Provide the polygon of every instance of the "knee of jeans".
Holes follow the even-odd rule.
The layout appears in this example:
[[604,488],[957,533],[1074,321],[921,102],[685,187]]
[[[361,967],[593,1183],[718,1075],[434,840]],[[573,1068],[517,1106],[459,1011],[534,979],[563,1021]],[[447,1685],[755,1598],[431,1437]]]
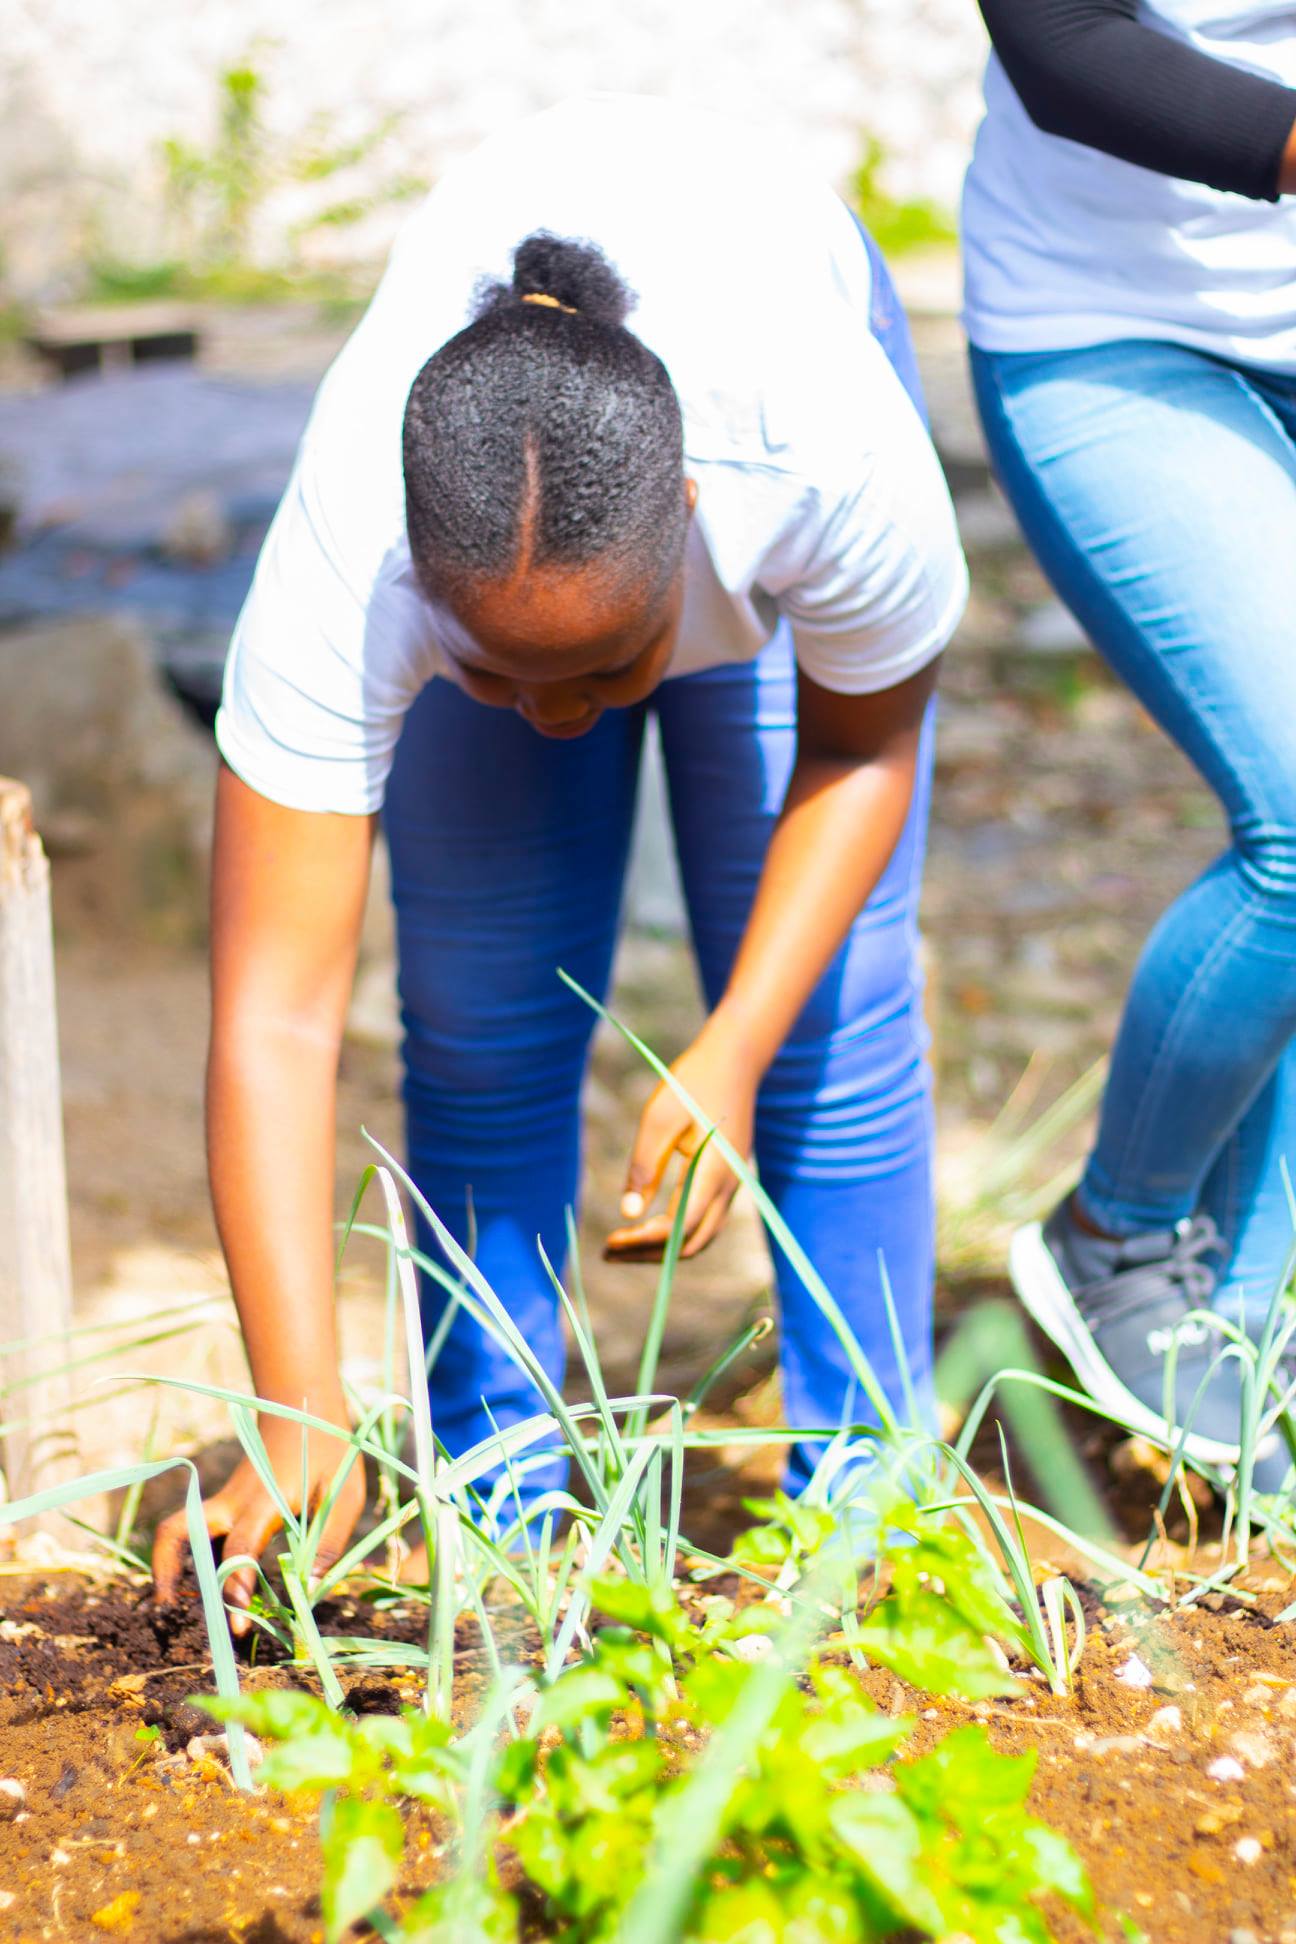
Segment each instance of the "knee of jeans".
[[857,1180],[895,1177],[926,1155],[930,1142],[931,1076],[921,1047],[912,1042],[897,1061],[881,1064],[875,1073],[823,1073],[804,1085],[766,1086],[761,1095],[757,1114],[757,1147],[761,1168],[773,1175],[789,1171],[803,1180]]
[[404,1047],[404,1095],[414,1119],[433,1117],[439,1125],[462,1125],[466,1136],[479,1128],[529,1130],[538,1135],[576,1112],[587,1036],[583,1033],[524,1043],[519,1037],[481,1032],[458,1034],[429,1031],[426,1022],[407,1020]]
[[1238,868],[1249,890],[1296,921],[1296,805],[1289,814],[1235,830]]

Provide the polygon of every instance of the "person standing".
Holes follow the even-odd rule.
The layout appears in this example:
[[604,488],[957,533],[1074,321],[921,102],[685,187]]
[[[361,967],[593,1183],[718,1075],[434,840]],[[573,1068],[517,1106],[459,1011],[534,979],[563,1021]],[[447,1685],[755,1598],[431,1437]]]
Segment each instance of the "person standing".
[[[916,949],[916,911],[929,797],[934,669],[966,602],[966,574],[947,490],[927,434],[907,329],[880,255],[843,204],[762,133],[648,100],[598,97],[565,104],[491,140],[446,177],[401,235],[372,306],[324,381],[231,647],[220,717],[208,1123],[213,1198],[258,1395],[345,1422],[331,1297],[334,1083],[375,820],[385,823],[396,905],[410,1173],[460,1241],[473,1223],[479,1267],[556,1379],[563,1369],[561,1321],[535,1238],[558,1265],[578,1179],[580,1086],[592,1021],[556,968],[601,994],[609,978],[646,716],[656,713],[707,1020],[673,1072],[741,1152],[755,1149],[764,1185],[828,1283],[897,1406],[906,1395],[882,1300],[879,1256],[894,1288],[912,1384],[927,1398],[931,1363],[931,1105]],[[433,1426],[453,1454],[536,1410],[536,1399],[494,1342],[460,1311],[431,1373]],[[833,1426],[862,1415],[842,1349],[787,1264],[779,1260],[785,1413],[795,1427]],[[614,1256],[659,1255],[672,1212],[653,1205],[698,1138],[672,1091],[658,1088],[634,1138]],[[258,1554],[276,1523],[271,1500],[245,1464],[207,1504],[207,1523],[232,1552]],[[699,1163],[686,1215],[686,1255],[718,1233],[737,1183],[718,1151]],[[271,1417],[262,1431],[286,1495],[302,1495],[299,1432]],[[163,1594],[174,1586],[185,1536],[175,1520],[161,1528],[154,1568]],[[359,1511],[354,1481],[326,1538],[335,1551]],[[337,1443],[312,1444],[308,1491],[333,1471]],[[429,1336],[446,1298],[429,1279],[423,1294]],[[228,1582],[236,1603],[251,1592],[247,1571]]]
[[[1096,1141],[1076,1189],[1044,1224],[1015,1237],[1011,1267],[1019,1294],[1094,1396],[1162,1436],[1166,1358],[1176,1346],[1175,1427],[1192,1413],[1192,1451],[1218,1463],[1237,1456],[1240,1375],[1203,1307],[1259,1332],[1291,1252],[1293,1225],[1283,1166],[1296,1170],[1296,170],[1296,0],[980,0],[994,46],[986,78],[986,110],[965,189],[966,320],[976,396],[994,467],[1040,564],[1111,666],[1202,773],[1228,817],[1229,848],[1164,914],[1139,960],[1116,1039]],[[1287,1471],[1287,1451],[1272,1437],[1264,1455],[1269,1486]]]

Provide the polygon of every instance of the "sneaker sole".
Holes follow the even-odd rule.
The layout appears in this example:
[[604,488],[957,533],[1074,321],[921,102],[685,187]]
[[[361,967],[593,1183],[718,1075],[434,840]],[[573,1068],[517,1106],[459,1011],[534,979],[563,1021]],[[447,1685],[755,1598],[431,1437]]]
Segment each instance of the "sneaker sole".
[[[1142,1402],[1125,1386],[1103,1356],[1083,1319],[1047,1245],[1039,1222],[1016,1231],[1009,1247],[1009,1275],[1016,1294],[1037,1325],[1067,1359],[1085,1391],[1130,1426],[1160,1443],[1178,1444],[1183,1428],[1168,1426],[1166,1419]],[[1235,1465],[1240,1448],[1189,1432],[1184,1442],[1185,1456],[1212,1465]]]

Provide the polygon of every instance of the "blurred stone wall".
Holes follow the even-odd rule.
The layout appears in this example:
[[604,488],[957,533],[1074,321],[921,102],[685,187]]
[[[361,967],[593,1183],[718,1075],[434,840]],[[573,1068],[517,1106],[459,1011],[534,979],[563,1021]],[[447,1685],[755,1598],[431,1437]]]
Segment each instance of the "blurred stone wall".
[[[220,70],[247,60],[265,76],[271,136],[286,147],[360,137],[389,113],[401,116],[398,130],[346,186],[362,194],[403,173],[432,179],[447,160],[502,122],[591,86],[636,91],[725,105],[792,130],[827,176],[843,184],[857,162],[866,130],[886,145],[889,189],[953,205],[978,104],[984,40],[974,0],[553,0],[236,0],[186,9],[148,0],[0,0],[0,190],[5,208],[3,276],[13,297],[50,299],[75,292],[77,263],[96,255],[147,261],[166,254],[160,143],[168,136],[210,144]],[[306,192],[286,185],[259,210],[255,250],[272,261],[308,208]],[[380,256],[397,217],[390,209],[311,245],[364,260]]]

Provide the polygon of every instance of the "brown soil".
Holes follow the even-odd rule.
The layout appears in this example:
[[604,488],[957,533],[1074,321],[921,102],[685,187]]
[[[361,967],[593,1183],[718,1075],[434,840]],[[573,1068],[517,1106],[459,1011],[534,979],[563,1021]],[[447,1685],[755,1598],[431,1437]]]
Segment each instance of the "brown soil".
[[[0,1830],[0,1893],[11,1899],[0,1915],[0,1935],[18,1944],[119,1935],[154,1944],[303,1944],[321,1939],[317,1813],[312,1804],[235,1791],[223,1762],[215,1754],[193,1761],[184,1752],[194,1736],[216,1732],[216,1725],[190,1698],[213,1688],[201,1610],[191,1588],[176,1608],[159,1608],[148,1591],[78,1579],[63,1584],[9,1581],[0,1630],[0,1770],[25,1788],[23,1814]],[[322,1631],[410,1642],[426,1638],[425,1616],[410,1607],[386,1615],[340,1600],[318,1608]],[[396,1713],[415,1693],[403,1675],[393,1681],[370,1674],[343,1679],[353,1711]],[[462,1704],[469,1710],[479,1689],[476,1647],[466,1628],[456,1658]],[[241,1676],[245,1686],[296,1684],[296,1669],[251,1661],[245,1646]],[[426,1877],[430,1831],[420,1826],[412,1831],[411,1872]]]
[[[209,1725],[187,1699],[210,1683],[196,1601],[164,1613],[144,1590],[84,1581],[12,1581],[0,1638],[0,1769],[25,1787],[24,1813],[0,1829],[1,1934],[18,1944],[119,1935],[158,1944],[301,1944],[320,1937],[315,1811],[270,1795],[239,1796],[216,1760],[188,1761],[183,1748]],[[1031,1680],[1021,1698],[973,1708],[912,1693],[886,1673],[869,1673],[864,1682],[883,1708],[919,1714],[915,1748],[921,1750],[970,1713],[985,1719],[996,1742],[1008,1751],[1038,1750],[1034,1808],[1077,1845],[1105,1906],[1133,1917],[1156,1944],[1296,1944],[1296,1639],[1272,1620],[1293,1589],[1274,1577],[1258,1581],[1250,1601],[1225,1598],[1176,1614],[1093,1607],[1088,1645],[1074,1695],[1060,1700]],[[339,1603],[322,1612],[323,1630],[417,1639],[422,1615]],[[347,1683],[357,1711],[394,1711],[403,1683],[369,1676]],[[410,1842],[407,1891],[427,1882],[436,1869],[434,1831],[416,1825]],[[460,1687],[469,1708],[481,1678],[470,1628],[459,1639]],[[1132,1689],[1118,1675],[1135,1654],[1151,1674],[1152,1686]],[[251,1683],[300,1679],[294,1668],[245,1669]],[[1224,1780],[1208,1773],[1220,1756],[1236,1765]]]

